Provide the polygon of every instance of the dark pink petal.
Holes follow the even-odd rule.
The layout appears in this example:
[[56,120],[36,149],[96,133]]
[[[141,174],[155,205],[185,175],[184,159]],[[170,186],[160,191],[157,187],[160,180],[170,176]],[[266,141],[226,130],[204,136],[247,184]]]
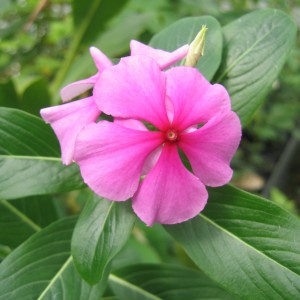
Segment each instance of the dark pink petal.
[[51,125],[60,143],[62,158],[63,163],[67,165],[71,163],[73,159],[75,143],[77,138],[78,134],[82,128],[88,124],[96,121],[100,114],[100,112],[92,97],[83,99],[62,105],[46,108],[41,110],[41,115],[44,120]]
[[207,201],[208,196],[205,187],[200,180],[187,170],[182,163],[179,156],[178,151],[175,145],[165,144],[158,162],[145,178],[142,182],[137,192],[133,198],[133,208],[138,217],[150,227],[153,223],[170,224],[180,223],[196,216],[204,207]]
[[189,133],[181,134],[180,139],[178,144],[190,161],[193,171],[205,185],[212,186],[220,186],[229,182],[232,176],[232,170],[230,167],[230,162],[238,147],[241,137],[241,126],[239,118],[234,112],[230,111],[225,114],[220,114],[212,119],[201,128],[195,131]]
[[211,85],[196,69],[189,67],[175,67],[167,71],[166,70],[167,80],[167,94],[173,103],[174,109],[174,114],[173,127],[179,130],[183,130],[193,125],[206,122],[215,115],[220,112],[230,111],[230,98],[225,88],[218,84]]
[[163,129],[167,127],[169,123],[165,105],[165,75],[160,69],[157,63],[151,58],[138,56],[122,58],[119,64],[107,69],[102,73],[101,78],[96,84],[94,88],[94,94],[97,104],[102,111],[115,117],[143,120],[153,124],[159,129]]
[[84,180],[91,189],[99,195],[115,201],[124,201],[131,197],[137,190],[144,163],[148,155],[159,146],[162,141],[161,133],[157,132],[143,131],[135,130],[124,127],[117,124],[105,121],[101,121],[96,124],[91,124],[82,130],[76,143],[75,154],[75,161],[79,164],[82,176]]
[[112,63],[106,55],[97,48],[95,47],[90,47],[90,53],[98,70],[99,73],[101,74],[103,70],[113,65]]
[[98,74],[96,74],[86,79],[80,80],[72,83],[68,85],[61,89],[60,94],[63,102],[65,102],[69,101],[87,91],[92,88],[96,82],[98,78]]
[[149,46],[134,40],[130,41],[131,56],[135,56],[137,55],[150,57],[156,60],[162,70],[169,67],[170,66],[184,58],[187,54],[188,53],[189,45],[185,45],[179,48],[172,52],[169,52],[158,49],[153,48]]

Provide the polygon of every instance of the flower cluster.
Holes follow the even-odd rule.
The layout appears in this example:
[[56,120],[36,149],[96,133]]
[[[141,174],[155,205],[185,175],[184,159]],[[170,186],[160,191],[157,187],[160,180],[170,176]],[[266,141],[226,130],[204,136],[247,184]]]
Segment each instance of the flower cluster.
[[[93,93],[90,97],[54,107],[43,109],[41,114],[45,121],[51,124],[60,142],[63,162],[68,164],[74,161],[79,165],[83,179],[91,189],[99,195],[113,201],[124,201],[132,198],[133,209],[140,219],[150,226],[154,223],[173,224],[185,221],[197,215],[205,206],[208,196],[205,185],[215,187],[228,183],[232,176],[230,162],[238,146],[241,136],[241,126],[237,115],[231,111],[230,98],[225,88],[218,84],[211,85],[198,70],[192,67],[179,66],[164,70],[185,57],[188,51],[188,44],[171,53],[151,48],[136,41],[131,41],[131,56],[122,58],[117,65],[112,65],[108,58],[96,48],[91,48],[91,53],[99,72],[90,78],[73,83],[64,88],[61,93],[63,100],[67,101],[77,96],[88,89],[93,87]],[[98,121],[101,112],[113,116],[114,122],[102,120]],[[188,160],[192,171],[188,170],[181,159],[185,156]]]

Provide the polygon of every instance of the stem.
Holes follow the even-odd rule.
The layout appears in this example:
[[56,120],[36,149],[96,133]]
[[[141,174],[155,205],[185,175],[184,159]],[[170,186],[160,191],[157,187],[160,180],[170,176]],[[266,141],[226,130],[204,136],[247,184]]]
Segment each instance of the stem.
[[73,61],[76,55],[83,37],[89,26],[90,22],[98,8],[102,0],[98,0],[96,1],[92,1],[92,5],[91,5],[89,10],[85,17],[83,18],[81,23],[77,31],[77,33],[72,41],[62,66],[58,72],[50,88],[50,92],[52,96],[52,99],[54,99],[53,104],[58,101],[56,99],[56,94],[60,88],[67,73],[70,68]]

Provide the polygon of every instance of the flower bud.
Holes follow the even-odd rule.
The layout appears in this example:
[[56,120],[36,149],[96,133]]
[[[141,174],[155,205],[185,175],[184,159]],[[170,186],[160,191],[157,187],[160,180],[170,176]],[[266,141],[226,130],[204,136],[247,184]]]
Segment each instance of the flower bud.
[[204,55],[205,39],[205,35],[208,28],[207,29],[206,25],[202,25],[202,27],[200,31],[190,45],[185,64],[185,66],[189,66],[194,67],[197,63],[200,58],[200,57]]

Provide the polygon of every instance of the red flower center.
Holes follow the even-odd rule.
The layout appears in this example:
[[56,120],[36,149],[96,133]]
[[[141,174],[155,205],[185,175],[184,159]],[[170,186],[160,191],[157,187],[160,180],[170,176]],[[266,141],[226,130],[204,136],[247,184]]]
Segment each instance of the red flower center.
[[166,141],[172,142],[172,143],[177,141],[178,139],[178,135],[177,131],[171,128],[172,129],[169,129],[166,133]]

